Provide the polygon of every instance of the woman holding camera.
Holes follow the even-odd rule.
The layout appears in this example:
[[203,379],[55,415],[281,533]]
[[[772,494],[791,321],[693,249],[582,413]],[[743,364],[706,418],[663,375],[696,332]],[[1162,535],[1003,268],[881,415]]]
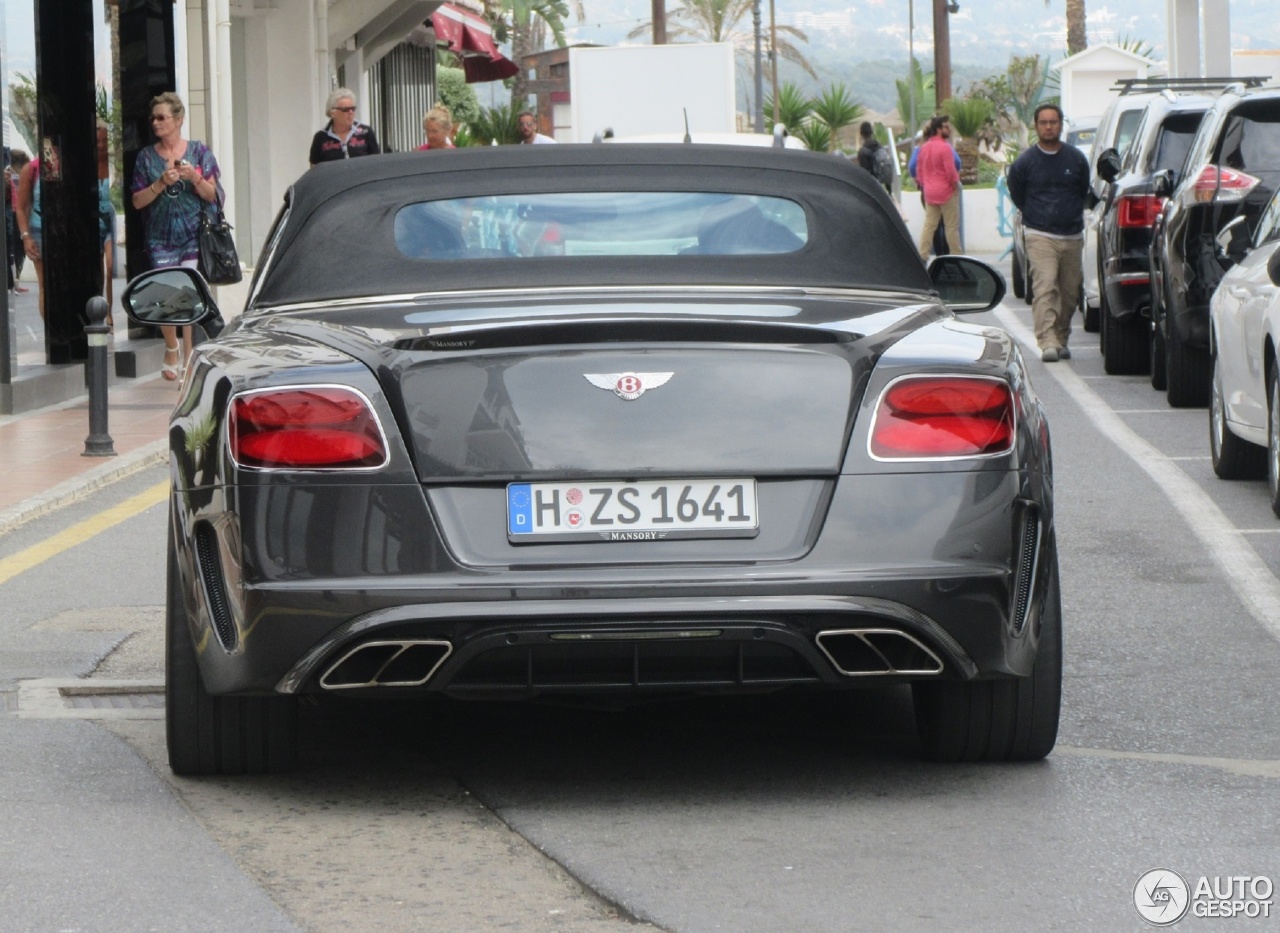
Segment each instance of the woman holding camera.
[[[202,142],[185,140],[181,134],[186,109],[177,93],[165,92],[153,98],[150,105],[152,130],[158,141],[139,152],[131,185],[133,207],[145,211],[146,241],[152,267],[197,266],[199,253],[198,236],[201,213],[220,196],[218,164],[208,147]],[[191,349],[191,328],[183,328],[183,345],[179,345],[175,326],[161,327],[166,346],[161,373],[166,380],[176,380]]]

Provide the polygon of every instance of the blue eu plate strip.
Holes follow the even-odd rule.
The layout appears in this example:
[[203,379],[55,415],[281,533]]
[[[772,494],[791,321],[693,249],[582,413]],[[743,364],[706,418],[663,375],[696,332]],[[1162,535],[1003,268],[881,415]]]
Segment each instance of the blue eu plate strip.
[[528,534],[533,533],[533,515],[531,489],[531,484],[512,484],[507,487],[509,535]]

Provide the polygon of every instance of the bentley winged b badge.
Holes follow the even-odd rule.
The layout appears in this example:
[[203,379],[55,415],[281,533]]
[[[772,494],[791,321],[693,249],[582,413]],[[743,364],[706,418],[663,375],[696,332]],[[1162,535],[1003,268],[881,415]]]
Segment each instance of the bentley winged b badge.
[[584,373],[584,377],[594,386],[611,391],[624,400],[635,400],[647,391],[664,385],[674,374],[673,372],[662,372],[644,373],[626,372],[609,374]]

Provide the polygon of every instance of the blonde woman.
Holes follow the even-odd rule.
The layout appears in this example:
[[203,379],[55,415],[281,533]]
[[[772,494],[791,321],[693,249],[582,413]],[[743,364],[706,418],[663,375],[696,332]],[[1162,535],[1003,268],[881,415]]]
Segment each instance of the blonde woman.
[[[153,269],[180,266],[197,267],[199,254],[198,233],[201,213],[220,196],[218,163],[204,142],[187,140],[181,135],[186,109],[177,93],[167,92],[152,98],[150,122],[157,143],[139,151],[131,186],[133,208],[144,212],[147,250]],[[183,327],[183,346],[178,345],[176,326],[161,326],[166,346],[160,374],[170,382],[179,378],[185,357],[189,359],[192,341],[190,327]]]
[[448,107],[438,104],[425,114],[423,120],[423,127],[426,138],[426,143],[418,147],[416,151],[455,148],[452,138],[454,132],[451,113]]

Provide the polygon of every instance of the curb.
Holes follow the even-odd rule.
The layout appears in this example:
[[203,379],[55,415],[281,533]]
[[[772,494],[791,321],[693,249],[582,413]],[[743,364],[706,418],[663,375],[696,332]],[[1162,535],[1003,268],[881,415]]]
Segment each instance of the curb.
[[0,512],[0,536],[34,518],[49,513],[88,496],[91,492],[166,459],[170,443],[166,437],[122,455],[61,483],[42,493]]

